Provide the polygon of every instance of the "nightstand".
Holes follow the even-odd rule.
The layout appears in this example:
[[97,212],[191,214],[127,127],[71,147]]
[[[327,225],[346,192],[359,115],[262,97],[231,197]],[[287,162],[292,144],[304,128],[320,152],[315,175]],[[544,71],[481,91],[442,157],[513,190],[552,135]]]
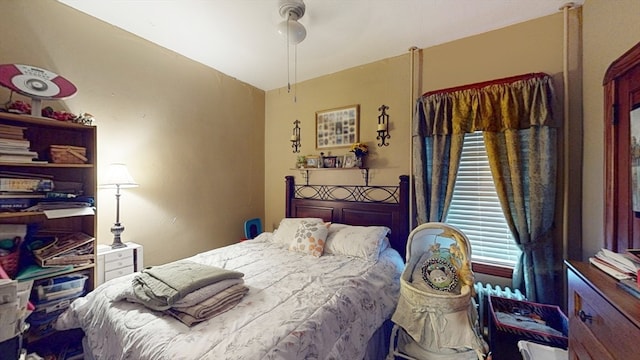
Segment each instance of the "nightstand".
[[97,254],[97,277],[96,286],[112,279],[133,273],[142,270],[143,266],[143,246],[132,242],[126,242],[127,247],[113,249],[108,245],[98,245]]

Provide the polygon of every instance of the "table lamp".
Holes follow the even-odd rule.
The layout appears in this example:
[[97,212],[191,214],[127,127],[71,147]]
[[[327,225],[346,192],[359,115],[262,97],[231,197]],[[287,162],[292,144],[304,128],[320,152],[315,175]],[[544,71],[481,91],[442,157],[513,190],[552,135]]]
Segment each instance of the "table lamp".
[[109,165],[106,181],[99,186],[103,188],[116,188],[116,220],[114,224],[110,229],[114,236],[113,242],[111,245],[112,249],[126,247],[126,244],[122,243],[121,239],[121,235],[124,230],[124,226],[120,222],[119,216],[120,188],[128,188],[137,187],[138,185],[129,173],[125,164],[119,163],[114,163]]

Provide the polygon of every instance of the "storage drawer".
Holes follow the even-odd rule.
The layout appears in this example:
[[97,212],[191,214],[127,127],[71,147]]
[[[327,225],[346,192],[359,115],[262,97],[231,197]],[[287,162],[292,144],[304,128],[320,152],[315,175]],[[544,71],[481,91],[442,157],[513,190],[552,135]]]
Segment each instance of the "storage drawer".
[[105,282],[115,278],[134,273],[134,268],[133,264],[131,265],[126,267],[113,270],[105,272],[104,279]]
[[119,269],[124,267],[133,266],[133,257],[127,257],[129,258],[124,258],[113,261],[105,262],[104,266],[105,272],[111,271],[112,270]]
[[122,249],[124,250],[108,253],[104,255],[105,259],[105,263],[122,260],[130,258],[131,259],[133,259],[133,249]]
[[[572,337],[579,335],[591,358],[596,359],[631,359],[636,355],[629,353],[630,349],[635,349],[638,343],[638,329],[624,316],[590,286],[569,270],[568,274],[569,292],[569,316],[571,325]],[[598,351],[594,354],[590,351]],[[602,353],[607,351],[609,354]],[[584,358],[583,354],[580,359]]]

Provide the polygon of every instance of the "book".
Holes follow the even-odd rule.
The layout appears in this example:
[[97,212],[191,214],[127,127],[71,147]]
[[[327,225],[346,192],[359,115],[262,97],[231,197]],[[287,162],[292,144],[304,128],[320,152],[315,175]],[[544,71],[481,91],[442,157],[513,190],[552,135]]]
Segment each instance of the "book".
[[49,179],[40,179],[18,178],[8,178],[0,177],[0,191],[19,192],[23,191],[26,192],[45,192],[52,191],[54,186],[53,180]]
[[5,211],[19,210],[26,209],[32,206],[33,199],[25,198],[0,198],[0,212]]
[[21,155],[5,154],[1,154],[0,152],[0,162],[30,162],[35,158],[38,156],[31,155]]
[[29,140],[21,139],[16,139],[0,138],[0,146],[7,146],[12,147],[10,146],[18,147],[29,148],[31,144]]
[[640,288],[637,283],[637,282],[630,279],[621,279],[617,284],[620,288],[626,291],[635,297],[640,299]]
[[602,260],[598,258],[594,257],[590,257],[589,260],[590,263],[608,275],[618,280],[629,279],[633,278],[628,274],[624,273]]
[[[75,233],[56,235],[43,236],[42,238],[46,243],[46,245],[40,248],[32,250],[34,257],[37,264],[43,267],[52,266],[49,262],[49,260],[63,255],[71,250],[79,248],[86,244],[90,244],[93,246],[94,237],[81,232],[75,232]],[[94,251],[92,247],[90,251]]]
[[617,269],[621,272],[628,274],[635,277],[639,269],[640,271],[640,263],[636,263],[627,258],[624,254],[617,253],[607,249],[603,248],[597,253],[596,253],[595,257],[607,263],[611,266]]
[[49,267],[45,268],[34,264],[30,264],[21,268],[16,276],[16,280],[24,281],[44,276],[49,276],[60,273],[65,272],[74,268],[71,265],[55,267]]

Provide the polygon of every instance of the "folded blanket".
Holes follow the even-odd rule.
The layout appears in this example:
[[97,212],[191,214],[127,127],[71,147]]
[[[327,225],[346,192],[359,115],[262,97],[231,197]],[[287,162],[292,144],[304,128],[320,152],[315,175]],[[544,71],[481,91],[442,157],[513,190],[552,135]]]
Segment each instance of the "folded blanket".
[[236,279],[231,279],[223,280],[194,291],[188,294],[182,299],[176,302],[173,306],[175,308],[179,308],[190,307],[196,305],[201,302],[209,298],[234,285],[240,284],[244,284],[244,281],[241,277]]
[[228,279],[240,278],[245,275],[240,272],[228,270],[184,260],[181,260],[163,265],[146,268],[139,274],[135,276],[132,282],[134,293],[139,302],[152,309],[162,311],[167,310],[177,302],[193,291],[217,282]]
[[164,311],[173,316],[188,326],[191,326],[198,323],[212,318],[234,307],[239,303],[249,290],[249,288],[242,284],[238,284],[230,287],[207,299],[193,306],[180,308],[174,307]]

